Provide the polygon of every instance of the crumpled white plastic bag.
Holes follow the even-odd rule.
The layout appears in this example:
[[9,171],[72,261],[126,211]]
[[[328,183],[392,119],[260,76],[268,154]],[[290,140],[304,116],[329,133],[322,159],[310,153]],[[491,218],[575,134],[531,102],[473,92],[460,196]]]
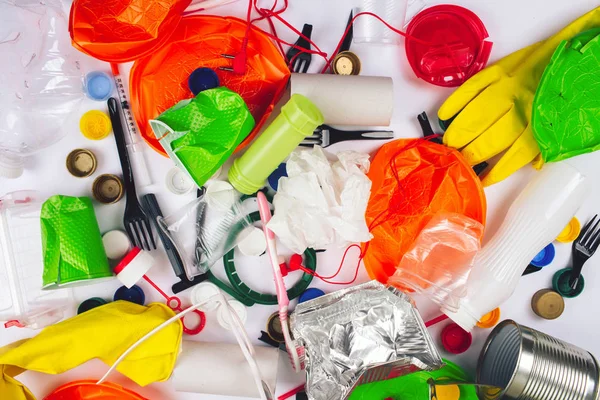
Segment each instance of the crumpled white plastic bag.
[[322,148],[316,146],[311,150],[296,149],[290,156],[286,165],[288,176],[280,178],[277,191],[273,202],[275,213],[268,226],[285,246],[298,254],[302,254],[308,248],[321,249],[332,244],[342,247],[354,242],[368,242],[372,237],[365,222],[365,212],[370,195],[371,181],[366,175],[370,165],[368,154],[351,151],[341,152],[334,156],[337,160],[333,162],[329,161]]

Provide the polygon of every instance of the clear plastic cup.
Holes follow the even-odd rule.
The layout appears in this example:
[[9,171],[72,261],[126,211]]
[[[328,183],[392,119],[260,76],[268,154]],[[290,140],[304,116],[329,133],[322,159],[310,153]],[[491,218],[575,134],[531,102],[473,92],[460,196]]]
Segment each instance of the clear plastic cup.
[[[393,31],[375,17],[367,15],[357,17],[354,23],[353,32],[353,42],[360,43],[389,44],[399,44],[402,36]],[[407,7],[407,0],[362,0],[362,5],[354,10],[354,16],[361,12],[370,12],[377,15],[390,25],[399,30],[402,30],[404,25]]]

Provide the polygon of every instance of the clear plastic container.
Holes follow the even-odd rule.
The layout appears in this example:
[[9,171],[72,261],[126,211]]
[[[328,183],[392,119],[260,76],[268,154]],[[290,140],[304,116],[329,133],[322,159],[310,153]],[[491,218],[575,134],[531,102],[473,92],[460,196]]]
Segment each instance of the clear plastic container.
[[457,289],[466,283],[472,265],[473,259],[481,247],[480,243],[483,236],[484,228],[481,223],[461,214],[444,212],[435,215],[419,234],[413,245],[404,255],[393,276],[389,278],[388,283],[401,289],[407,288],[424,295],[439,305],[445,304],[456,308],[460,302],[460,297],[456,298]]
[[42,204],[35,191],[20,191],[7,194],[0,198],[0,321],[3,321],[5,326],[19,326],[37,329],[47,326],[61,320],[64,316],[64,311],[72,302],[70,289],[61,289],[50,291],[42,291],[43,260],[41,234],[40,213]]
[[240,193],[234,190],[229,183],[221,181],[214,181],[208,187],[206,193],[173,214],[159,219],[160,226],[173,242],[183,261],[187,276],[191,280],[196,276],[204,273],[248,235],[251,230],[245,229],[253,224],[249,216],[250,210],[244,203]]
[[45,2],[24,0],[16,2],[0,2],[0,51],[2,58],[0,65],[0,85],[2,92],[0,99],[0,177],[16,178],[23,173],[23,158],[51,145],[61,139],[67,132],[63,127],[68,117],[78,109],[84,94],[82,89],[83,79],[76,57],[77,53],[70,44],[67,18],[62,9],[59,1],[51,0]]
[[[393,44],[399,44],[402,38],[399,34],[393,31],[380,21],[374,17],[369,15],[362,15],[355,20],[353,30],[353,42],[360,43]],[[407,8],[407,0],[362,0],[360,7],[354,9],[354,16],[361,12],[370,12],[377,15],[390,25],[399,30],[403,30]]]
[[465,287],[461,287],[456,295],[462,298],[457,309],[453,304],[443,305],[441,310],[463,328],[468,331],[472,330],[481,317],[503,303],[514,291],[522,274],[529,263],[546,245],[554,240],[574,215],[585,199],[589,190],[589,184],[579,170],[564,162],[546,164],[542,171],[538,173],[513,202],[499,229],[475,257],[471,271]]

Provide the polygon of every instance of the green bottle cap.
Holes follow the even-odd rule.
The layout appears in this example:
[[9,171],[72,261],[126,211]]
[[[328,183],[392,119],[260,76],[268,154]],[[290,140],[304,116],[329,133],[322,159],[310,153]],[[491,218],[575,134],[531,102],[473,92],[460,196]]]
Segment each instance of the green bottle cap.
[[576,297],[580,295],[584,289],[585,283],[583,275],[581,275],[577,284],[575,288],[573,289],[570,284],[570,280],[572,272],[572,268],[565,268],[556,272],[553,277],[553,286],[554,290],[558,292],[562,296],[566,298],[572,298]]

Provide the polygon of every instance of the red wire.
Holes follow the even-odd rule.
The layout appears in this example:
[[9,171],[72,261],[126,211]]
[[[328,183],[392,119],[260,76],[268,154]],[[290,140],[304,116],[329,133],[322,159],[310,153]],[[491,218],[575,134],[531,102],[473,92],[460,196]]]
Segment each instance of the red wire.
[[348,252],[351,248],[356,247],[360,250],[360,246],[356,244],[351,244],[353,245],[348,246],[345,251],[339,266],[337,270],[333,275],[328,277],[324,277],[318,274],[314,271],[310,270],[303,266],[298,266],[302,271],[320,279],[326,283],[340,285],[346,285],[351,284],[355,282],[357,278],[361,260],[363,259],[362,252],[359,256],[358,262],[357,262],[354,276],[352,280],[347,282],[334,282],[329,280],[336,277],[340,273],[345,261],[346,256]]
[[170,297],[159,287],[146,275],[144,275],[143,278],[153,287],[168,301],[170,300]]

